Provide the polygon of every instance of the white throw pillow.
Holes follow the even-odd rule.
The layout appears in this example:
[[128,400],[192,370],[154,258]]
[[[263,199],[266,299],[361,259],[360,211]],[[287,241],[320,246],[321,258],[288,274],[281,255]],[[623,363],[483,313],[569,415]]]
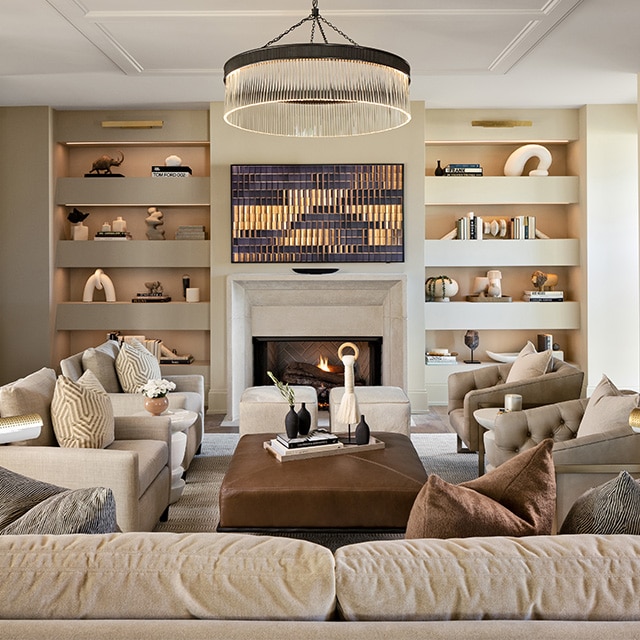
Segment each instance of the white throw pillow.
[[59,444],[63,447],[88,448],[104,448],[114,441],[115,433],[113,409],[109,397],[92,371],[86,371],[77,383],[62,375],[57,379],[51,406],[51,414],[54,430]]
[[529,340],[524,348],[520,351],[507,376],[506,383],[516,382],[541,376],[548,371],[552,357],[552,351],[548,350],[541,352],[537,352],[533,344]]
[[124,342],[116,359],[116,371],[122,388],[125,393],[141,393],[141,387],[147,383],[150,379],[161,379],[162,376],[159,363],[156,357],[137,340],[133,338],[130,343]]
[[586,408],[577,433],[578,437],[600,433],[629,425],[629,416],[632,410],[640,405],[640,395],[632,392],[624,392],[618,389],[607,376],[603,375],[602,379],[589,398]]

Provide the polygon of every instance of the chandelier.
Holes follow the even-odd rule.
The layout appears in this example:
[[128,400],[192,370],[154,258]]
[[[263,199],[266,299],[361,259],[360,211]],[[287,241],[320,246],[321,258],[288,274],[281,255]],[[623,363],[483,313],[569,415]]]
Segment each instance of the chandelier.
[[[234,55],[224,65],[225,98],[224,119],[228,124],[247,131],[284,136],[307,137],[332,137],[362,135],[394,129],[406,124],[411,119],[409,101],[410,66],[404,59],[394,54],[374,48],[362,47],[320,15],[317,0],[312,0],[312,13],[260,48]],[[276,45],[277,41],[307,22],[311,22],[311,37],[308,43]],[[323,24],[332,29],[348,42],[338,44],[328,43]],[[323,42],[314,42],[316,31],[320,32]]]

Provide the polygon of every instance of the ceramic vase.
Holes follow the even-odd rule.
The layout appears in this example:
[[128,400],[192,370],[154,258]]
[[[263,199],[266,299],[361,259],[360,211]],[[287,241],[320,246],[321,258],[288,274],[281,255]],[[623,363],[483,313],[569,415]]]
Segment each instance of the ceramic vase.
[[297,427],[299,435],[305,436],[309,433],[311,425],[311,415],[306,407],[306,403],[302,402],[300,410],[297,412],[298,420],[298,427]]
[[168,408],[169,404],[169,400],[166,396],[153,398],[145,397],[144,404],[145,410],[154,416],[158,416],[162,414]]
[[443,176],[444,174],[444,170],[441,165],[441,161],[439,160],[437,160],[437,166],[434,172],[434,175],[437,176]]
[[357,426],[355,432],[355,439],[356,445],[364,445],[369,443],[370,435],[370,429],[368,425],[365,420],[365,416],[361,415],[360,421]]
[[295,410],[293,405],[290,405],[287,413],[285,417],[285,429],[287,437],[290,439],[297,437],[298,433],[298,421],[299,423],[298,415]]

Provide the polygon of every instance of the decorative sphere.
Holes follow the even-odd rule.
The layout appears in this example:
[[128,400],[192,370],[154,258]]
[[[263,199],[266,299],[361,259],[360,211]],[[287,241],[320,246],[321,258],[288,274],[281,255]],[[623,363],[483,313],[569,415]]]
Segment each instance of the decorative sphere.
[[165,160],[165,161],[166,166],[181,166],[182,162],[182,160],[179,156],[175,155],[169,155]]

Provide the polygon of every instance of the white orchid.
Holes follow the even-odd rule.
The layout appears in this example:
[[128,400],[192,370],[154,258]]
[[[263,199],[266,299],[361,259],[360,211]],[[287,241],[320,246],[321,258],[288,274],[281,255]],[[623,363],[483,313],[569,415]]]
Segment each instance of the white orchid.
[[141,387],[141,391],[146,397],[153,398],[165,397],[169,391],[175,390],[176,386],[174,382],[169,381],[165,379],[151,379],[146,384]]

